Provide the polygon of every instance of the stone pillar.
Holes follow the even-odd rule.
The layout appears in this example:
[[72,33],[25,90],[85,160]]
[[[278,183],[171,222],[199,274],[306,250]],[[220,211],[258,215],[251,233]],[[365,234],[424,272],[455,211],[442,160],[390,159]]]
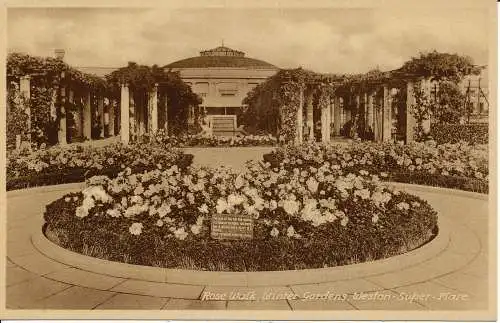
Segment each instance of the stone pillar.
[[115,110],[116,100],[111,98],[108,111],[109,118],[109,122],[108,133],[110,137],[116,136],[115,135]]
[[99,95],[97,105],[98,103],[98,117],[100,128],[100,138],[104,138],[104,125],[105,127],[104,118],[104,97],[101,95]]
[[322,107],[321,112],[321,129],[322,143],[326,143],[330,141],[330,105],[329,103],[326,107]]
[[150,121],[148,129],[150,132],[154,134],[158,129],[158,84],[155,84],[155,86],[150,94],[149,99],[150,103],[151,101],[150,108],[151,108],[149,112],[150,117]]
[[24,76],[20,78],[20,90],[21,96],[23,99],[23,103],[25,112],[27,115],[27,120],[26,129],[28,140],[29,141],[31,141],[31,118],[30,97],[30,76],[28,75],[29,76]]
[[304,94],[304,88],[302,87],[300,88],[299,101],[299,107],[298,105],[296,120],[297,118],[296,128],[297,126],[296,133],[296,139],[295,137],[296,144],[302,144],[303,140],[303,114]]
[[129,117],[130,111],[129,102],[129,87],[125,84],[121,84],[120,110],[120,135],[122,143],[128,144],[130,137],[130,128]]
[[[71,131],[74,129],[70,136],[72,142],[74,140],[74,136],[78,136],[80,132],[79,127],[80,118],[79,117],[79,113],[75,113],[73,110],[71,113],[72,114],[73,124],[69,131]],[[70,89],[69,88],[68,95],[68,102],[69,102],[71,106],[73,106],[75,101],[75,94],[74,90]]]
[[391,136],[392,124],[392,117],[391,112],[392,112],[390,95],[390,91],[387,85],[384,85],[383,92],[383,125],[382,140],[388,142],[392,140]]
[[129,114],[128,118],[129,122],[129,129],[132,140],[136,139],[137,132],[136,111],[135,100],[134,95],[134,91],[130,91],[130,88],[129,90]]
[[[62,86],[60,88],[60,99],[59,104],[60,102],[59,111],[59,124],[58,139],[58,143],[61,145],[66,145],[67,143],[66,137],[67,133],[66,112],[66,87]],[[64,72],[61,76],[61,79],[64,79]]]
[[89,92],[88,91],[84,98],[83,115],[83,135],[87,140],[91,140],[91,126],[92,122],[91,107],[91,93]]
[[168,135],[168,101],[168,97],[166,93],[165,92],[164,105],[164,129],[166,134]]
[[375,129],[374,118],[374,103],[373,105],[374,97],[374,92],[370,92],[367,99],[367,123],[368,125],[371,129],[374,134]]
[[308,134],[308,139],[313,141],[315,140],[314,135],[314,122],[313,118],[314,114],[313,105],[313,95],[312,91],[307,94],[306,101],[306,108],[307,120],[306,120],[309,133]]
[[334,132],[336,136],[340,136],[340,130],[342,125],[341,112],[342,107],[343,103],[343,99],[340,97],[335,97],[334,108]]
[[[431,82],[430,78],[428,79],[422,79],[421,82],[421,86],[423,90],[424,88],[425,93],[430,100],[431,98]],[[428,118],[424,119],[422,122],[422,126],[424,134],[429,134],[431,129],[431,120],[429,115]]]
[[137,134],[139,136],[141,136],[145,134],[145,113],[147,109],[146,103],[147,105],[147,103],[144,96],[144,93],[141,93],[141,95],[135,103],[136,107],[136,114]]
[[411,80],[407,82],[407,86],[406,113],[406,143],[408,143],[414,141],[414,135],[416,123],[416,121],[412,112],[413,107],[415,103],[414,90],[414,84]]

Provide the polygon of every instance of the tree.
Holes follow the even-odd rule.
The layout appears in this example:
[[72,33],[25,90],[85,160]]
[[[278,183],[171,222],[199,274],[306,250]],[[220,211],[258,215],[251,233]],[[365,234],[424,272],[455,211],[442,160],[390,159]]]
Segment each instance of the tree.
[[427,53],[421,53],[418,58],[413,58],[405,63],[401,69],[403,71],[417,76],[421,76],[436,82],[439,88],[434,98],[426,98],[424,93],[418,94],[422,97],[418,100],[427,103],[418,109],[420,114],[432,114],[433,120],[439,123],[458,123],[467,113],[463,103],[465,98],[460,88],[459,84],[466,75],[476,75],[480,73],[480,68],[474,64],[472,58],[455,54],[441,53],[434,51]]
[[456,83],[460,82],[464,76],[474,74],[479,74],[480,68],[474,65],[472,58],[465,56],[461,56],[457,54],[441,53],[434,50],[434,51],[427,53],[420,53],[420,56],[416,58],[414,56],[410,61],[405,62],[401,70],[408,73],[438,81],[452,81]]

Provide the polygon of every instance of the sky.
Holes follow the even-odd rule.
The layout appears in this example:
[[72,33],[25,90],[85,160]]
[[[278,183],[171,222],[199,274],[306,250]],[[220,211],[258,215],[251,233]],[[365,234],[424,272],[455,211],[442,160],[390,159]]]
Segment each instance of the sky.
[[363,73],[375,68],[386,70],[398,68],[406,61],[422,52],[433,50],[471,56],[476,64],[488,64],[488,17],[486,10],[451,8],[445,10],[422,8],[413,10],[393,8],[378,9],[354,8],[207,8],[178,9],[160,8],[149,9],[131,8],[9,8],[7,14],[7,43],[9,52],[21,52],[39,56],[53,56],[54,48],[63,48],[66,52],[65,61],[73,66],[96,67],[121,67],[131,61],[148,65],[157,64],[161,66],[188,57],[198,56],[200,51],[220,46],[223,40],[225,46],[245,52],[246,56],[263,60],[282,68],[292,68],[301,67],[324,73]]

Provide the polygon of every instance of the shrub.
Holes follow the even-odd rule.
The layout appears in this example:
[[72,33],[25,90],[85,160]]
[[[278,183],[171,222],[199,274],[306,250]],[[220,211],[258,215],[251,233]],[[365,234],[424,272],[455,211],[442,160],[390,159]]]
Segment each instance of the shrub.
[[314,143],[305,144],[299,147],[291,146],[281,147],[269,154],[263,155],[264,161],[269,162],[272,168],[283,164],[286,169],[318,167],[326,163],[336,165],[345,171],[356,172],[363,169],[375,174],[385,173],[393,180],[421,184],[426,184],[481,192],[486,193],[488,189],[488,151],[486,146],[473,146],[463,142],[455,144],[447,144],[437,145],[433,142],[421,143],[413,143],[406,145],[387,143],[378,144],[374,143],[361,142],[350,144],[323,145]]
[[159,130],[155,135],[151,136],[146,135],[139,139],[141,142],[146,143],[152,142],[177,147],[232,147],[255,146],[273,146],[277,144],[277,138],[271,135],[241,135],[232,137],[228,137],[200,134],[190,135],[168,136],[164,130]]
[[[426,202],[416,197],[385,186],[366,172],[345,175],[333,165],[297,172],[282,168],[272,169],[261,164],[251,163],[244,173],[236,173],[227,169],[189,168],[183,172],[176,167],[139,174],[124,171],[115,179],[96,177],[89,180],[87,189],[79,193],[71,193],[48,205],[45,213],[46,233],[53,241],[70,250],[111,260],[144,265],[205,270],[240,271],[297,269],[335,266],[384,258],[412,250],[429,241],[436,232],[437,215]],[[235,212],[254,219],[254,238],[250,240],[221,241],[210,238],[210,221],[213,214]]]
[[438,144],[449,143],[457,143],[461,141],[465,141],[471,145],[480,144],[488,144],[488,124],[433,124],[431,128],[431,136]]
[[184,169],[191,164],[193,156],[181,152],[172,148],[161,147],[157,145],[124,145],[119,143],[97,148],[83,145],[78,145],[63,147],[52,147],[48,149],[43,149],[27,154],[12,152],[7,155],[7,190],[11,190],[36,186],[50,185],[66,183],[79,182],[96,175],[104,175],[115,178],[119,172],[128,167],[135,173],[151,170],[157,167],[168,167],[175,164]]

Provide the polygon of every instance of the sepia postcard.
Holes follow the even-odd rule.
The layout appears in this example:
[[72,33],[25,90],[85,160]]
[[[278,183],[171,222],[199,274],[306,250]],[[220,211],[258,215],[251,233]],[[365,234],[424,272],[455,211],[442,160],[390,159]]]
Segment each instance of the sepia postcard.
[[414,320],[491,321],[497,319],[497,171],[496,167],[497,67],[497,6],[493,0],[385,1],[148,1],[6,1],[2,5],[0,151],[0,189],[0,319],[93,319]]

